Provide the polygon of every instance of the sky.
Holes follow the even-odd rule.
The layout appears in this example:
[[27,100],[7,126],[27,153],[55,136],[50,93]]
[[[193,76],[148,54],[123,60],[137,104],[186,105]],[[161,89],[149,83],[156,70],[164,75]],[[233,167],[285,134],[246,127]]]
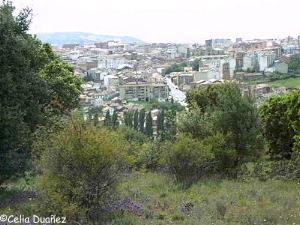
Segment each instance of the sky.
[[200,43],[207,39],[216,38],[230,38],[234,40],[237,36],[244,39],[263,38],[283,38],[289,35],[296,37],[300,34],[300,0],[13,0],[13,4],[19,9],[27,6],[33,9],[34,18],[31,28],[31,33],[58,32],[77,31],[111,35],[126,35],[135,37],[148,42]]

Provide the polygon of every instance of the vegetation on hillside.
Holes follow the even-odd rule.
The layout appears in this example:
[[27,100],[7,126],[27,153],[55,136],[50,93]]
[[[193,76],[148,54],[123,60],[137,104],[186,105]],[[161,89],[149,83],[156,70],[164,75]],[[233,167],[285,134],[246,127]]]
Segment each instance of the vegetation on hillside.
[[[2,73],[0,80],[0,206],[1,214],[32,216],[34,214],[42,216],[58,215],[67,216],[68,224],[108,224],[112,225],[153,224],[261,224],[278,225],[299,224],[300,192],[299,188],[300,172],[300,92],[298,91],[271,98],[258,109],[252,97],[244,94],[237,83],[213,84],[190,91],[187,95],[188,111],[173,102],[154,103],[148,108],[125,112],[122,124],[116,112],[106,111],[104,125],[99,124],[98,117],[102,109],[94,109],[90,111],[87,120],[76,110],[80,88],[80,81],[73,73],[72,68],[53,53],[50,46],[41,42],[27,33],[32,12],[26,9],[14,18],[14,9],[11,3],[5,1],[0,7],[0,69]],[[158,108],[157,119],[154,123],[152,112]]]

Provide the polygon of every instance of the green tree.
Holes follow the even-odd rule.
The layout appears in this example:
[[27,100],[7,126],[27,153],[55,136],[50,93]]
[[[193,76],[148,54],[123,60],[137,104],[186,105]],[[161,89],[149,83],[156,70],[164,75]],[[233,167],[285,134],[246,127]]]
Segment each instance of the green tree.
[[164,125],[165,121],[164,110],[162,110],[158,113],[157,118],[157,139],[160,141],[164,141],[165,139],[165,127]]
[[133,126],[135,130],[138,130],[139,128],[139,111],[137,110],[135,110],[133,118]]
[[289,62],[288,67],[290,71],[295,72],[299,71],[300,67],[300,54],[294,54],[296,55],[292,55],[289,59]]
[[173,109],[166,111],[165,116],[165,122],[164,135],[164,139],[167,140],[175,140],[177,132],[177,127],[176,114],[177,114],[175,109],[173,107]]
[[130,111],[128,111],[124,113],[124,121],[125,125],[129,127],[133,127],[133,113]]
[[1,73],[0,82],[0,172],[0,184],[13,175],[20,175],[24,170],[30,157],[30,150],[32,139],[32,135],[37,127],[46,125],[52,120],[54,116],[65,114],[78,105],[80,90],[80,79],[74,75],[73,71],[70,66],[60,61],[59,57],[53,52],[49,44],[42,44],[38,39],[27,33],[31,22],[32,14],[30,9],[23,9],[16,17],[13,5],[8,1],[4,1],[0,6],[0,69]]
[[147,114],[146,119],[145,133],[147,137],[152,138],[153,136],[153,121],[152,117],[151,112],[150,110]]
[[141,109],[139,113],[139,131],[143,133],[144,133],[145,119],[145,109]]
[[191,65],[193,69],[193,71],[199,71],[200,61],[198,60],[194,60],[191,64]]
[[260,115],[261,115],[264,134],[268,142],[269,148],[269,152],[272,159],[290,159],[292,156],[295,144],[295,139],[300,133],[300,114],[299,110],[300,106],[300,92],[299,91],[279,96],[273,96],[261,107],[260,111]]
[[104,121],[104,126],[109,127],[112,125],[111,120],[110,110],[107,110],[106,113]]
[[118,117],[116,110],[114,110],[111,120],[112,125],[113,129],[115,129],[119,126]]
[[[253,100],[249,96],[243,95],[237,83],[226,83],[224,84],[214,84],[207,87],[201,87],[188,93],[187,97],[187,101],[191,110],[196,110],[203,115],[195,119],[190,117],[191,120],[199,121],[201,127],[202,120],[206,123],[211,123],[212,134],[216,135],[219,131],[224,134],[226,138],[228,149],[230,149],[231,155],[231,159],[234,163],[233,166],[235,167],[239,165],[243,162],[258,157],[262,150],[263,145],[260,129],[260,122],[258,112]],[[195,134],[199,133],[196,128],[190,131]],[[225,151],[224,154],[228,155]]]

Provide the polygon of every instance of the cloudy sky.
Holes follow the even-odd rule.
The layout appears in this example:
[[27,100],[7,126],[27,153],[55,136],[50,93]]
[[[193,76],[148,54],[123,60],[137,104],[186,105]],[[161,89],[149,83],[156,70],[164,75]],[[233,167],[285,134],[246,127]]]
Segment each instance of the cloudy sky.
[[91,32],[99,34],[120,35],[128,35],[136,37],[149,42],[183,42],[187,43],[202,42],[206,39],[211,38],[232,38],[241,37],[245,39],[256,38],[276,38],[285,37],[289,35],[294,36],[300,35],[300,0],[75,0],[13,0],[14,5],[19,9],[25,6],[32,7],[34,14],[34,19],[31,29],[31,33],[50,32],[73,31]]

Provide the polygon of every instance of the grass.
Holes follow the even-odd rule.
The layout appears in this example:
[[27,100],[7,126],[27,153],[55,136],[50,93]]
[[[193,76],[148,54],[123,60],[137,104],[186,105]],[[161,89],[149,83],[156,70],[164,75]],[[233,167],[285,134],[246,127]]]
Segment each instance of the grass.
[[269,84],[273,87],[276,88],[280,87],[293,88],[300,88],[300,77],[294,77],[296,78],[291,78],[279,80],[274,81],[267,83]]
[[[122,183],[118,187],[118,192],[122,198],[127,198],[142,207],[142,211],[136,212],[127,208],[121,215],[115,215],[112,221],[106,225],[214,225],[300,225],[300,183],[296,181],[292,182],[276,180],[260,181],[254,179],[242,181],[234,180],[213,178],[200,180],[187,189],[184,189],[180,183],[175,182],[171,176],[148,172],[137,172],[125,177]],[[0,207],[0,214],[14,214],[31,215],[35,212],[37,201],[29,199],[25,197],[19,197],[19,200],[5,207]],[[32,189],[32,181],[27,182],[22,179],[8,187],[6,192],[0,193],[0,202],[10,202],[8,200]]]
[[183,189],[180,184],[173,181],[170,177],[154,173],[136,173],[120,185],[119,190],[122,195],[131,199],[135,202],[143,206],[143,215],[134,215],[134,213],[127,212],[121,217],[116,219],[113,224],[141,224],[146,225],[150,224],[161,225],[175,224],[182,225],[202,225],[215,224],[220,225],[227,224],[232,225],[247,224],[252,225],[256,224],[283,225],[296,225],[300,224],[300,183],[292,182],[270,180],[264,182],[256,180],[243,181],[210,179],[202,180],[187,189]]

